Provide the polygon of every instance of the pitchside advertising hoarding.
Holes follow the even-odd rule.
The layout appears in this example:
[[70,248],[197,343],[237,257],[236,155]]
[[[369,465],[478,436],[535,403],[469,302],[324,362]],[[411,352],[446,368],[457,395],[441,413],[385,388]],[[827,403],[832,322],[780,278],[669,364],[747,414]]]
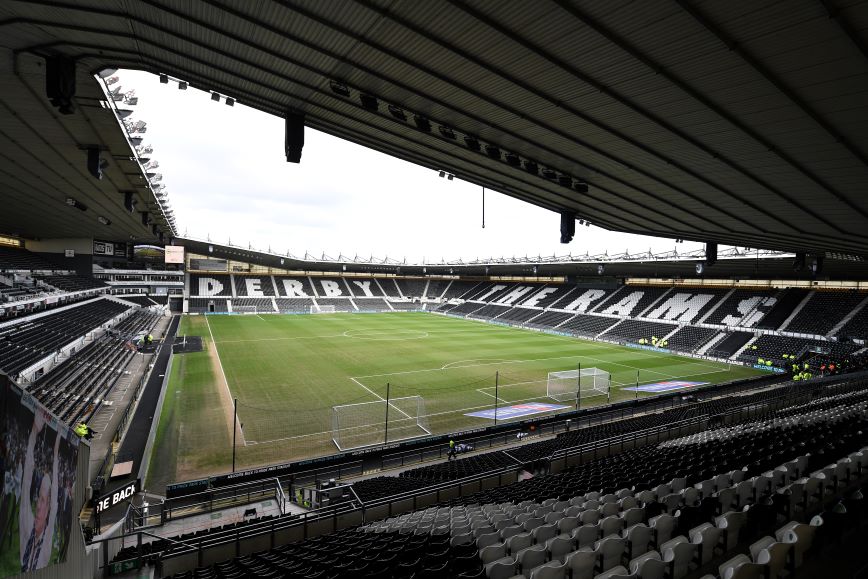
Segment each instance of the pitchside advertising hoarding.
[[79,439],[69,427],[60,422],[42,407],[28,394],[23,394],[0,376],[0,429],[4,441],[0,448],[0,459],[3,465],[3,476],[0,480],[0,578],[36,570],[65,561],[72,531],[77,533],[77,515],[73,509]]

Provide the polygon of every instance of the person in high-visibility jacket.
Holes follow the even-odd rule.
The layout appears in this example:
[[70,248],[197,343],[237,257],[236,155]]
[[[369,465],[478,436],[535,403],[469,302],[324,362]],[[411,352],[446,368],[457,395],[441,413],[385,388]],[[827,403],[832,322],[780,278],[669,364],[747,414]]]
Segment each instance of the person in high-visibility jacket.
[[88,429],[87,425],[83,422],[77,424],[74,430],[75,434],[81,437],[85,437],[88,433]]

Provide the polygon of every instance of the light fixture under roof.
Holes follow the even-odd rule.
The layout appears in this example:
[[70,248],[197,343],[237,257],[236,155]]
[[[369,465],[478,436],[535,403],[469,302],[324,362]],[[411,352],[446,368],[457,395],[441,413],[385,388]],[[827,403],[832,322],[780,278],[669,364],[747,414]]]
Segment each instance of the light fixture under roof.
[[217,102],[221,101],[220,100],[220,94],[216,92],[212,92],[211,95],[211,100]]
[[227,97],[225,100],[225,104],[228,106],[232,107],[235,103],[235,99],[231,97]]
[[163,73],[159,74],[159,82],[162,84],[168,84],[169,80],[167,75]]
[[188,83],[185,81],[179,81],[178,85],[178,89],[181,90],[187,90],[188,86]]
[[110,220],[103,216],[98,216],[98,221],[103,225],[108,226],[112,223],[111,222]]

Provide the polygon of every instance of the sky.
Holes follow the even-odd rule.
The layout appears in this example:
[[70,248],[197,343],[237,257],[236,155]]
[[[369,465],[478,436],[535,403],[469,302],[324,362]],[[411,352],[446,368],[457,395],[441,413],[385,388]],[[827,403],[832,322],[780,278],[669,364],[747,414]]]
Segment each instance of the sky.
[[[388,257],[413,263],[476,258],[598,254],[648,251],[659,252],[677,248],[673,240],[613,232],[595,227],[577,226],[575,239],[569,244],[559,244],[559,215],[487,189],[485,196],[485,229],[482,228],[482,188],[456,178],[451,182],[432,171],[306,127],[301,164],[285,162],[283,120],[237,103],[232,107],[210,100],[210,94],[194,89],[178,90],[177,83],[160,84],[157,76],[140,71],[122,71],[118,74],[123,92],[134,88],[139,99],[131,118],[148,122],[144,143],[153,145],[152,159],[158,160],[181,235],[300,256],[308,252],[313,256]],[[699,244],[686,242],[677,246],[679,252],[701,248]]]

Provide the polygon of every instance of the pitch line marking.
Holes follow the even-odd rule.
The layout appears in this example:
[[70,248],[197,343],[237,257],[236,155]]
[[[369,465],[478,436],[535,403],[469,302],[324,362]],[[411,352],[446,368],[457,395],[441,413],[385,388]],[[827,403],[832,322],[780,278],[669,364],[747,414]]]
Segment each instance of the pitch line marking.
[[[350,381],[351,380],[377,398],[381,401],[385,401],[385,399],[366,386],[358,380],[356,378],[350,377]],[[390,401],[389,406],[396,410],[408,418],[412,418],[407,413],[400,409],[395,406]]]
[[[223,383],[230,400],[233,400],[232,395],[228,385],[228,380],[226,376],[215,340],[208,320],[208,316],[205,316],[206,322],[212,341],[220,370],[223,377]],[[237,424],[233,424],[233,428],[237,427],[239,431],[242,445],[246,445],[245,437],[240,420],[236,417]]]
[[487,364],[463,364],[466,362],[480,362],[484,361],[492,363],[511,363],[516,362],[516,360],[489,358],[483,358],[479,359],[471,359],[461,360],[445,364],[439,369],[443,370],[455,368],[473,367],[481,365],[489,365]]

